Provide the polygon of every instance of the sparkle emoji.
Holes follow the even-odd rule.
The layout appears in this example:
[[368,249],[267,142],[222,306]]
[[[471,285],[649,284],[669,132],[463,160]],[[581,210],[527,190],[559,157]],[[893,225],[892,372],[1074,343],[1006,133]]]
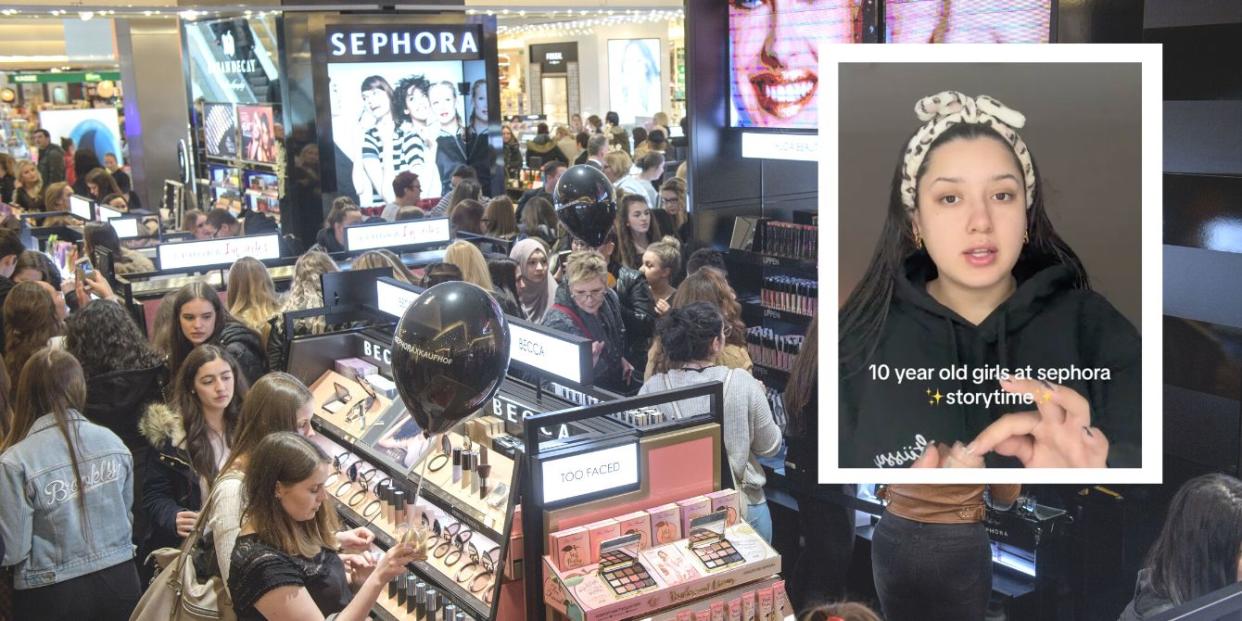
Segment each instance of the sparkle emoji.
[[940,393],[938,389],[933,393],[930,388],[926,390],[926,394],[930,397],[928,403],[931,405],[937,405],[944,396]]

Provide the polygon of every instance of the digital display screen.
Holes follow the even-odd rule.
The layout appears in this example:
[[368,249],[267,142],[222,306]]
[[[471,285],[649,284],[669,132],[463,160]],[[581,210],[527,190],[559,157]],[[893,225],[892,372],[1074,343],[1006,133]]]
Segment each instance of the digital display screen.
[[608,40],[608,48],[610,109],[617,111],[623,124],[632,124],[639,118],[649,119],[661,110],[661,48],[659,39],[630,39],[626,40]]
[[765,2],[761,0],[730,0],[729,5],[730,120],[731,127],[815,130],[818,122],[819,70],[818,48],[820,40],[832,43],[858,42],[861,38],[861,16],[852,0],[813,0],[801,2]]
[[132,218],[124,217],[122,218],[114,218],[107,221],[113,226],[119,239],[127,239],[139,237],[139,218]]
[[254,162],[267,163],[275,163],[276,158],[275,116],[272,106],[256,105],[237,105],[237,111],[238,121],[241,134],[241,159]]
[[205,148],[208,156],[217,157],[233,157],[237,155],[238,151],[237,122],[233,106],[229,104],[204,104],[204,134]]
[[72,214],[86,220],[93,220],[93,201],[78,195],[71,195],[69,199],[69,209]]
[[125,213],[102,204],[96,206],[98,220],[102,222],[107,222],[114,218],[119,218],[125,215]]
[[885,40],[892,43],[1048,43],[1050,38],[1051,18],[1051,0],[979,0],[947,3],[940,0],[888,0],[885,5]]

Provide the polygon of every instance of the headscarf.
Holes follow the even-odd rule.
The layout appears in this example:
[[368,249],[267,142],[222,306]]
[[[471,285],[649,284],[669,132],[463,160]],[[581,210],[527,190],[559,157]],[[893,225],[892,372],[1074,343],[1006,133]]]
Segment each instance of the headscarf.
[[533,238],[526,238],[516,243],[510,252],[510,257],[517,262],[519,269],[519,280],[527,280],[527,261],[536,250],[544,252],[545,256],[549,261],[549,268],[545,276],[545,286],[533,286],[519,287],[519,301],[523,311],[529,321],[536,323],[541,323],[548,308],[555,299],[558,285],[551,274],[550,261],[546,247],[539,241]]

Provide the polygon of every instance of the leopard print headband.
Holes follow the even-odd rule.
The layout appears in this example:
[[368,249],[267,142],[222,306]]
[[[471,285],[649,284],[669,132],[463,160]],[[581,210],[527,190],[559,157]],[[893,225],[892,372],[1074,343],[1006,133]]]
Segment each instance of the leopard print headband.
[[1008,142],[1020,162],[1024,176],[1027,210],[1033,206],[1035,182],[1031,157],[1025,144],[1016,131],[1025,125],[1025,116],[987,95],[982,95],[972,98],[956,91],[944,91],[922,98],[915,106],[916,115],[924,124],[909,141],[904,157],[901,186],[901,199],[907,210],[913,212],[917,204],[917,173],[928,152],[928,147],[947,129],[960,123],[987,124]]

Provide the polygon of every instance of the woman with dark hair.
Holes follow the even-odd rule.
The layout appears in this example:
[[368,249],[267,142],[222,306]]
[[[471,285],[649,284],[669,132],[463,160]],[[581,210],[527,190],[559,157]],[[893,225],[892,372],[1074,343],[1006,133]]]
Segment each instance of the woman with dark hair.
[[463,281],[463,276],[461,268],[454,264],[442,262],[443,263],[434,263],[427,266],[422,279],[422,287],[429,288],[444,282],[457,281]]
[[[670,305],[673,309],[680,308],[699,302],[705,302],[720,310],[726,323],[731,326],[716,362],[728,368],[734,368],[750,372],[753,365],[747,349],[746,327],[742,319],[742,310],[735,292],[721,273],[712,269],[700,270],[685,279],[672,297]],[[648,352],[645,377],[649,378],[658,373],[663,373],[672,367],[659,339],[654,339]]]
[[117,302],[110,300],[94,300],[73,314],[66,323],[65,349],[75,356],[81,365],[86,383],[87,394],[83,413],[91,422],[104,426],[117,435],[131,452],[134,466],[134,544],[141,544],[148,533],[146,514],[142,509],[142,493],[151,445],[140,434],[137,422],[150,405],[164,401],[164,391],[169,382],[169,373],[162,356],[149,345],[131,315]]
[[72,167],[75,178],[72,182],[73,193],[88,197],[92,196],[87,181],[87,177],[94,169],[103,169],[103,165],[92,148],[79,148],[72,155]]
[[162,547],[177,547],[194,527],[204,498],[229,456],[247,388],[235,361],[218,346],[207,344],[194,349],[186,359],[173,384],[173,394],[168,404],[157,403],[150,406],[139,424],[140,430],[155,452],[155,458],[148,460],[143,489],[143,509],[151,526],[138,556],[144,559],[149,552]]
[[551,201],[542,196],[536,196],[529,199],[522,213],[522,223],[520,227],[520,236],[527,238],[533,238],[540,241],[550,248],[557,243],[558,220]]
[[[717,362],[731,328],[717,309],[707,303],[699,302],[672,310],[658,322],[658,336],[669,359],[671,369],[647,379],[638,394],[663,391],[715,380],[724,383],[724,439],[728,462],[737,491],[745,498],[745,518],[766,541],[771,541],[772,524],[763,489],[766,479],[757,457],[776,455],[782,446],[781,433],[773,418],[763,385],[745,371],[725,367]],[[708,397],[697,398],[658,406],[670,417],[679,419],[707,412]]]
[[153,263],[142,254],[122,246],[117,233],[112,225],[106,222],[87,222],[84,228],[84,248],[88,257],[94,257],[96,248],[105,248],[111,253],[115,274],[122,275],[153,272],[155,268]]
[[[472,233],[480,235],[484,234],[482,221],[485,213],[485,208],[477,199],[465,198],[456,202],[449,212],[450,221],[454,231]],[[469,180],[464,180],[459,187],[467,184]]]
[[194,348],[206,343],[217,345],[229,353],[236,362],[246,383],[250,384],[258,380],[266,370],[265,356],[259,335],[229,314],[218,294],[212,287],[204,282],[195,282],[181,288],[174,299],[172,313],[173,326],[169,331],[166,349],[169,353],[169,368],[174,374],[178,373],[183,362]]
[[688,212],[688,203],[687,186],[685,180],[678,177],[671,177],[663,182],[659,191],[659,208],[669,215],[673,229],[667,234],[673,234],[685,245],[694,239],[693,222]]
[[646,129],[640,126],[632,129],[633,146],[632,157],[636,161],[642,157],[647,152],[648,148],[647,141],[648,133]]
[[603,120],[598,115],[592,114],[587,117],[586,122],[586,130],[593,134],[598,134],[603,133]]
[[[894,172],[887,218],[870,265],[839,313],[841,467],[903,467],[911,464],[929,439],[966,444],[969,455],[986,456],[988,466],[1063,467],[1136,467],[1140,465],[1140,336],[1126,318],[1089,286],[1086,270],[1069,245],[1056,233],[1045,209],[1041,178],[1031,152],[1016,131],[1024,122],[1022,115],[987,96],[972,98],[950,90],[921,100],[915,108],[924,124],[911,138]],[[908,405],[927,402],[923,384],[881,382],[865,369],[885,365],[902,368],[999,367],[1005,375],[998,380],[942,385],[940,391],[996,392],[1009,398],[999,405],[939,405],[933,414]],[[1044,380],[1047,370],[1104,369],[1109,377],[1072,377],[1060,385]],[[1035,376],[1013,376],[1014,370],[1035,369]]]
[[411,75],[398,81],[394,94],[396,105],[395,115],[398,125],[394,142],[401,147],[396,163],[396,174],[406,171],[414,172],[420,181],[421,191],[428,196],[438,196],[442,194],[439,172],[436,168],[436,141],[439,131],[439,123],[433,118],[429,96],[430,82],[424,75]]
[[86,387],[79,362],[67,352],[46,348],[35,353],[20,372],[14,404],[13,426],[0,445],[0,538],[6,543],[0,566],[13,567],[13,618],[60,621],[128,619],[142,592],[134,565],[130,505],[133,492],[133,460],[121,440],[105,428],[91,423],[81,413],[86,400]]
[[[824,501],[813,492],[818,485],[818,411],[817,407],[818,357],[818,318],[812,320],[791,370],[784,394],[784,399],[788,420],[785,437],[787,448],[785,460],[786,475],[795,486],[794,495],[798,502],[798,517],[803,551],[789,576],[789,595],[797,610],[804,610],[820,604],[844,599],[855,534],[852,509],[843,505]],[[844,485],[837,488],[849,497],[854,497],[855,485]]]
[[116,194],[119,195],[122,191],[107,169],[102,167],[98,167],[90,170],[85,177],[85,183],[89,193],[88,196],[97,202],[105,202],[104,197]]
[[1119,621],[1144,621],[1172,608],[1231,585],[1242,580],[1242,481],[1226,474],[1215,473],[1196,477],[1183,484],[1170,503],[1165,523],[1138,575],[1134,597],[1123,612]]
[[521,170],[523,166],[523,159],[520,144],[511,126],[507,124],[502,126],[502,143],[504,164],[507,179],[511,181],[519,179]]
[[328,501],[330,494],[325,483],[332,470],[332,459],[316,443],[291,432],[276,432],[262,439],[245,468],[244,496],[248,505],[232,556],[228,585],[239,621],[267,619],[295,619],[320,620],[330,616],[340,621],[367,620],[386,583],[406,572],[406,564],[426,559],[425,549],[397,541],[366,574],[356,574],[352,591],[334,534],[337,524],[335,504]]
[[506,313],[522,319],[526,318],[522,308],[517,302],[518,298],[517,283],[518,265],[516,261],[508,257],[488,259],[487,263],[489,272],[498,298],[503,298],[500,302]]
[[15,285],[8,294],[3,305],[4,331],[4,360],[7,368],[21,369],[35,352],[47,346],[53,338],[63,333],[64,326],[56,311],[52,296],[43,287],[41,282],[26,282]]
[[394,118],[394,110],[397,106],[392,87],[386,79],[377,75],[366,77],[360,86],[364,113],[359,120],[363,130],[363,138],[360,164],[365,174],[363,178],[370,184],[369,192],[359,189],[358,200],[367,206],[395,201],[391,183],[394,176],[394,161],[399,145],[394,144],[396,125]]
[[605,116],[605,127],[603,133],[609,136],[609,146],[615,150],[619,149],[629,155],[631,152],[631,146],[629,138],[625,129],[621,126],[618,113],[614,111],[608,111]]

